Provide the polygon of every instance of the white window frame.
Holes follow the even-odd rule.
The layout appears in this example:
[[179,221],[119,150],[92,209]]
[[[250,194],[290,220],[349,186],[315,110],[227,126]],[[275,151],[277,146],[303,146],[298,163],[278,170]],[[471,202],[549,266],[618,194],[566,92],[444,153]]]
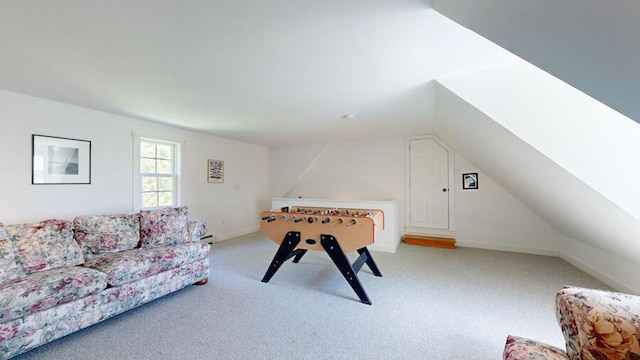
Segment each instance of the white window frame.
[[[181,205],[181,143],[174,141],[145,137],[136,136],[133,132],[133,147],[133,190],[133,212],[137,212],[141,210],[149,210],[155,208],[142,208],[142,178],[145,174],[140,173],[140,165],[141,155],[140,150],[142,142],[148,142],[160,144],[168,144],[174,146],[174,151],[173,174],[165,176],[173,177],[174,181],[173,187],[174,189],[171,206],[176,207]],[[157,176],[160,174],[151,174]]]

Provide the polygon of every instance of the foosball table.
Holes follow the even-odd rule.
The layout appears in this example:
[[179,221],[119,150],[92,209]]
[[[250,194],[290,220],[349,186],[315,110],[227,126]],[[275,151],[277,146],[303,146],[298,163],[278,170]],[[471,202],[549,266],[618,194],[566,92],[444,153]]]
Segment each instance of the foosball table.
[[[325,251],[357,295],[362,303],[371,304],[370,300],[358,278],[357,274],[365,263],[376,277],[382,276],[367,247],[374,243],[376,235],[384,229],[384,214],[381,210],[313,207],[284,207],[279,210],[265,211],[261,213],[261,232],[280,245],[270,265],[261,282],[268,282],[287,259],[293,258],[293,263],[298,263],[308,250]],[[360,255],[352,264],[345,254],[356,251]]]

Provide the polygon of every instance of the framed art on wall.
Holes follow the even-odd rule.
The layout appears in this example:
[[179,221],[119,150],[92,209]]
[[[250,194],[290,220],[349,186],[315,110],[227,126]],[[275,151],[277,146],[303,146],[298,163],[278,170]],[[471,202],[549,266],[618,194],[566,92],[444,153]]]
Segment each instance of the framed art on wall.
[[208,159],[208,183],[224,183],[224,161],[220,160],[214,160]]
[[466,173],[462,175],[463,184],[463,188],[464,190],[473,189],[478,189],[478,173]]
[[86,140],[82,140],[49,136],[33,134],[32,137],[32,184],[91,184],[91,142]]

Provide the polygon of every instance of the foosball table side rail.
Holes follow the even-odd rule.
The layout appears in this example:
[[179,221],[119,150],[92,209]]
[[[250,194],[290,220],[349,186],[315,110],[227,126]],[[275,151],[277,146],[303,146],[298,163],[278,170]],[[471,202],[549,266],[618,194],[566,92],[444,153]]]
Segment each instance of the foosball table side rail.
[[375,243],[375,235],[383,230],[384,214],[381,210],[367,210],[363,213],[325,213],[321,211],[315,211],[305,208],[292,211],[281,211],[275,210],[263,211],[260,216],[260,231],[279,245],[289,231],[300,232],[301,239],[297,248],[319,251],[323,250],[321,243],[321,234],[329,234],[337,238],[344,252],[348,253]]

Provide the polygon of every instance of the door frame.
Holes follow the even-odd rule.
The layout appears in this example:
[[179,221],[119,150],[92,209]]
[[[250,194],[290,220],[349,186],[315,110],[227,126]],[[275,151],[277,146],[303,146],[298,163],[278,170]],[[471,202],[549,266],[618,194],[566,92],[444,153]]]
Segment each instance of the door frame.
[[[454,176],[455,164],[455,154],[453,149],[435,135],[431,134],[423,135],[405,137],[405,180],[404,233],[407,234],[445,237],[455,238],[455,180]],[[410,222],[411,209],[410,180],[411,173],[410,150],[410,142],[413,140],[421,140],[424,139],[432,139],[441,146],[448,152],[448,205],[449,229],[437,229],[433,228],[409,226]]]

